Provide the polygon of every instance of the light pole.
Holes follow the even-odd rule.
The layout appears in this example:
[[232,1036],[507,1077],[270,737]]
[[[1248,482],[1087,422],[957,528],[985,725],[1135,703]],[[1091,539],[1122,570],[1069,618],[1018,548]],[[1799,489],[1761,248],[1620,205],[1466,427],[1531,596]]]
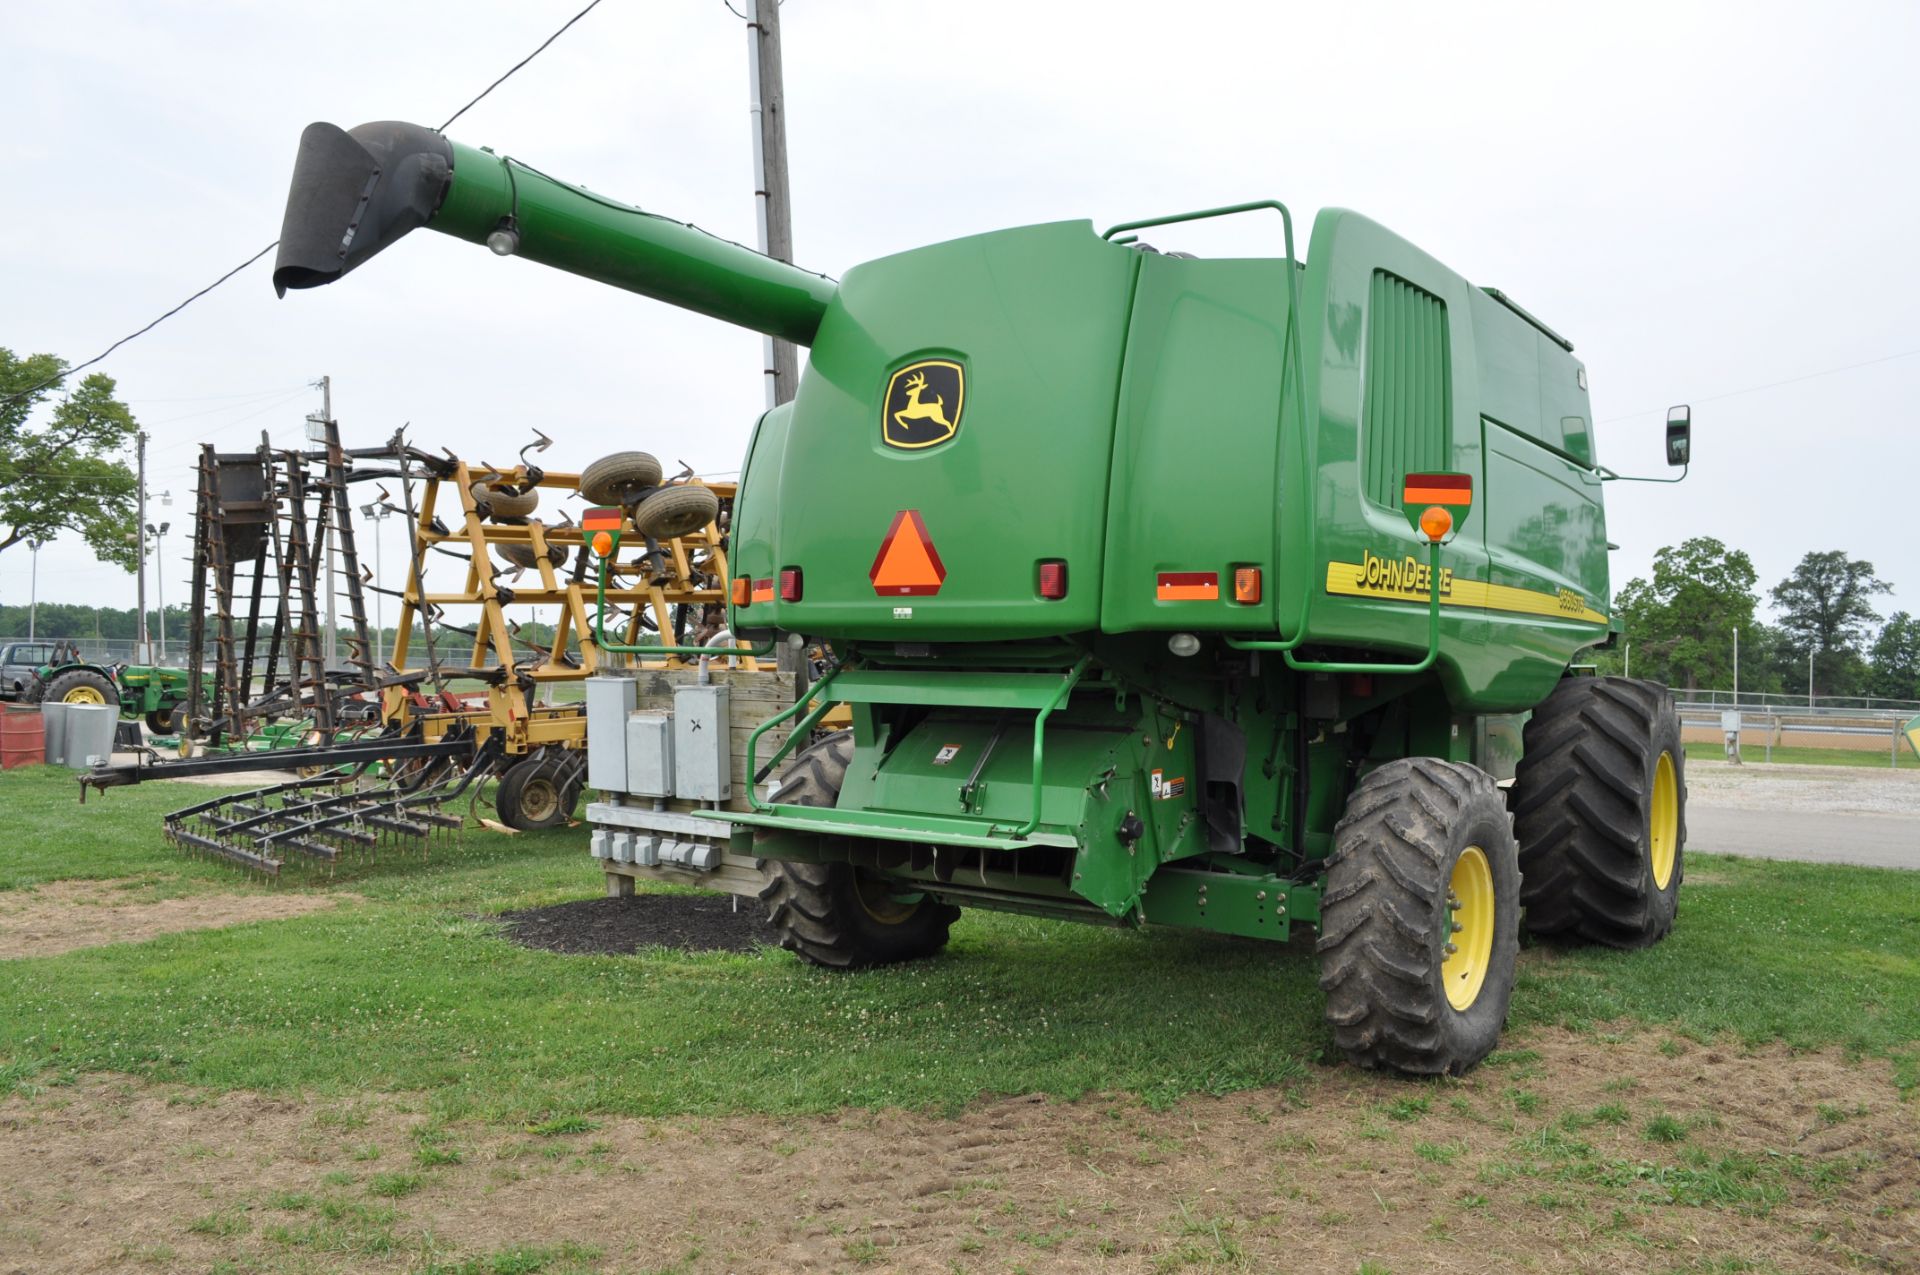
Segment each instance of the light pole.
[[1809,707],[1811,711],[1815,706],[1814,675],[1814,661],[1817,648],[1810,643],[1808,667],[1809,673]]
[[159,565],[156,575],[156,597],[158,609],[158,650],[156,664],[165,665],[167,643],[165,623],[164,580],[165,571],[164,546],[164,536],[170,528],[170,522],[162,521],[156,526],[148,524],[145,531],[156,539],[155,557]]
[[1739,632],[1737,626],[1732,630],[1733,640],[1733,701],[1735,708],[1739,708]]
[[383,568],[381,562],[381,545],[380,524],[395,511],[382,501],[361,506],[361,512],[373,525],[373,539],[376,561],[375,579],[376,635],[376,662],[384,666],[384,595],[379,582],[383,579]]
[[30,558],[30,610],[29,641],[34,640],[37,636],[37,553],[44,544],[44,540],[29,540]]

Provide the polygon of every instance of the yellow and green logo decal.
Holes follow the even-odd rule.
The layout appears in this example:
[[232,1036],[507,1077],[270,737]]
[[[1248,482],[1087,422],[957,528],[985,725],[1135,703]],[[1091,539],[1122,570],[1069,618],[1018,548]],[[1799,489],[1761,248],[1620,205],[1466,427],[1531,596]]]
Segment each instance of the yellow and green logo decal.
[[[1581,593],[1564,588],[1549,592],[1460,577],[1450,568],[1442,567],[1439,577],[1442,606],[1466,607],[1571,619],[1602,625],[1608,618],[1591,607]],[[1363,550],[1361,563],[1333,561],[1328,564],[1325,589],[1330,595],[1390,599],[1426,604],[1430,598],[1431,570],[1428,563],[1412,555],[1392,559]]]
[[965,374],[959,362],[943,359],[925,359],[904,366],[893,373],[884,396],[881,422],[882,440],[888,446],[904,450],[931,448],[952,438],[958,431],[964,406]]

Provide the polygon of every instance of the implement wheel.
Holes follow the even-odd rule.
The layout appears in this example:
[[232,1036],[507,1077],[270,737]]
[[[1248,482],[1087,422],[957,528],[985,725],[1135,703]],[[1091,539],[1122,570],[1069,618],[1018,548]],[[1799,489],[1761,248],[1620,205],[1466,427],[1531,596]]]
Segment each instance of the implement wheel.
[[1568,678],[1535,710],[1525,729],[1512,800],[1525,884],[1521,895],[1530,932],[1555,939],[1631,949],[1654,945],[1673,928],[1684,867],[1685,817],[1684,751],[1671,691],[1657,682],[1615,677]]
[[1497,1044],[1512,993],[1518,938],[1520,881],[1513,836],[1502,796],[1489,775],[1472,766],[1425,757],[1389,762],[1362,778],[1348,800],[1328,862],[1318,951],[1328,1020],[1339,1048],[1353,1064],[1417,1074],[1460,1074],[1485,1057]]
[[642,492],[660,485],[662,473],[660,462],[650,453],[634,451],[611,454],[593,462],[582,472],[578,488],[583,498],[592,505],[625,507],[638,499]]
[[512,518],[524,518],[532,514],[538,506],[538,488],[531,488],[523,493],[513,493],[483,481],[470,484],[470,494],[477,505],[486,506],[495,522],[500,522]]
[[46,685],[42,695],[45,702],[96,705],[119,705],[118,689],[111,680],[100,673],[87,669],[76,669],[53,677]]
[[663,540],[691,534],[713,523],[719,514],[719,499],[712,489],[703,486],[682,485],[658,489],[643,499],[632,514],[633,525],[639,534]]
[[159,736],[174,734],[173,720],[175,709],[150,711],[145,716],[145,723],[152,734]]
[[[761,860],[768,881],[760,894],[771,924],[782,932],[781,945],[812,964],[835,969],[865,968],[932,956],[944,947],[960,910],[927,897],[901,895],[883,879],[847,863],[804,863]],[[853,753],[852,732],[842,730],[802,749],[781,777],[776,799],[783,804],[834,807]]]
[[534,756],[520,761],[506,771],[499,780],[494,799],[501,822],[520,831],[536,831],[563,825],[571,814],[570,797],[577,801],[579,789],[566,784],[560,768],[542,757]]

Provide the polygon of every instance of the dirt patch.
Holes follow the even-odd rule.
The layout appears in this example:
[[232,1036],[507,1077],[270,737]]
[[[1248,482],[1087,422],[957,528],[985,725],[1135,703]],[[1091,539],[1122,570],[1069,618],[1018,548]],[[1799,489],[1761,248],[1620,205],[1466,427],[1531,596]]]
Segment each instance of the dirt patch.
[[200,894],[150,901],[126,900],[124,888],[138,883],[108,880],[48,882],[32,889],[0,893],[0,959],[55,955],[80,948],[144,940],[168,933],[224,927],[258,921],[283,919],[334,906],[341,896],[306,894]]
[[1830,765],[1746,764],[1737,767],[1727,762],[1689,759],[1685,767],[1689,804],[1749,810],[1844,814],[1920,815],[1920,770]]
[[248,1269],[392,1271],[516,1250],[565,1269],[771,1272],[871,1270],[1078,1271],[1453,1269],[1467,1271],[1914,1270],[1920,1249],[1920,1124],[1881,1061],[1697,1046],[1651,1033],[1612,1039],[1538,1032],[1463,1080],[1420,1084],[1327,1067],[1292,1088],[1192,1099],[1155,1111],[1129,1099],[980,1101],[955,1117],[857,1109],[822,1117],[574,1121],[532,1128],[428,1124],[416,1098],[321,1105],[236,1093],[213,1099],[108,1078],[0,1102],[0,1271],[203,1270],[225,1259]]
[[749,951],[761,946],[778,946],[779,933],[767,923],[760,906],[743,900],[736,908],[733,896],[657,894],[638,894],[627,897],[604,897],[502,914],[508,939],[523,946],[568,954],[630,954],[644,947],[666,947],[694,951]]

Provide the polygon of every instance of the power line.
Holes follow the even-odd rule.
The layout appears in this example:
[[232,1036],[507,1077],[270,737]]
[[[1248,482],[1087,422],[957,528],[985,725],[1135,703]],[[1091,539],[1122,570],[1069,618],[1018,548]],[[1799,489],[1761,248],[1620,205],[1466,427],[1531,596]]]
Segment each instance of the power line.
[[279,244],[276,239],[224,274],[139,329],[114,342],[99,354],[74,367],[9,396],[4,405],[8,406],[49,386],[60,383],[86,368],[99,363],[124,344],[146,333],[257,261]]
[[576,23],[599,4],[602,0],[593,0],[571,18],[529,54],[491,84],[477,96],[459,109],[436,130],[442,132],[469,109],[483,99],[502,83],[529,63]]
[[[1920,349],[1912,349],[1861,362],[1838,366],[1785,379],[1692,399],[1693,403],[1712,402],[1803,382],[1920,355]],[[1643,416],[1655,415],[1667,409],[1654,407],[1596,421],[1596,426]]]
[[[115,342],[93,358],[13,394],[0,403],[0,407],[9,406],[52,385],[65,381],[76,373],[101,362],[121,346],[149,331],[256,262],[279,245],[276,239],[181,302],[142,327]],[[587,6],[571,18],[524,58],[451,116],[439,127],[442,131],[514,74],[528,64],[602,1],[592,0]]]

